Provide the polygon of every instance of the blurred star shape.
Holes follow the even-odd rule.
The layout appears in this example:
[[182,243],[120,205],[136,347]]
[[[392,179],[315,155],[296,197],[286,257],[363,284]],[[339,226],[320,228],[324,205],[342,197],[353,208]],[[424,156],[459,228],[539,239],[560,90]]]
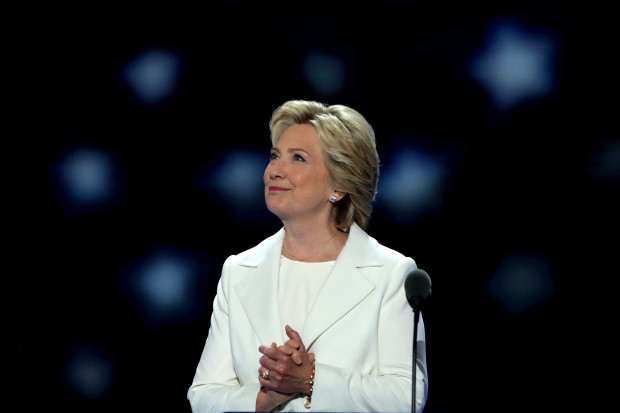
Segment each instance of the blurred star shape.
[[119,201],[122,196],[124,184],[122,173],[122,169],[115,156],[112,152],[90,147],[75,147],[64,152],[52,166],[50,171],[51,187],[60,205],[66,213],[79,215],[89,213],[111,205]]
[[396,222],[407,224],[431,212],[439,209],[444,205],[446,186],[446,180],[450,174],[448,167],[441,161],[439,156],[432,155],[423,151],[403,146],[392,155],[383,167],[379,184],[379,191],[377,203],[377,208],[389,212],[389,216]]
[[127,64],[123,74],[125,81],[130,90],[144,103],[157,103],[167,98],[174,92],[177,85],[180,69],[180,58],[174,53],[170,51],[153,49],[146,51]]
[[345,66],[343,61],[338,57],[318,52],[312,52],[307,55],[304,65],[303,72],[306,79],[319,94],[326,96],[331,96],[341,91],[344,87],[345,75]]
[[121,290],[129,297],[139,312],[143,323],[153,326],[162,326],[190,322],[201,315],[203,300],[204,284],[209,275],[204,267],[206,258],[200,254],[186,250],[170,247],[154,247],[146,255],[121,272],[119,280]]
[[509,313],[515,315],[521,314],[533,307],[551,298],[555,292],[555,284],[552,276],[549,262],[544,256],[533,254],[509,254],[504,258],[488,281],[487,288],[488,293]]
[[555,81],[554,60],[557,43],[552,35],[532,30],[514,20],[503,20],[495,23],[487,34],[486,43],[478,55],[473,58],[470,64],[470,75],[477,81],[484,86],[491,96],[497,108],[501,110],[509,109],[526,100],[550,93],[553,89]]
[[72,389],[83,398],[91,400],[97,400],[103,398],[110,392],[115,374],[115,369],[111,360],[98,348],[85,348],[75,349],[65,365],[64,375],[67,382]]

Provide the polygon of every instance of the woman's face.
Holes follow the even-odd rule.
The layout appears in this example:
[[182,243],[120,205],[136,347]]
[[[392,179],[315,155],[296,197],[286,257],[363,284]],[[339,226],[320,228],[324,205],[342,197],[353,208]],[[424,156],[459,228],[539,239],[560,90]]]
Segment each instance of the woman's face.
[[330,209],[329,197],[332,192],[329,173],[323,161],[323,157],[316,130],[312,124],[298,124],[290,127],[283,133],[275,147],[270,150],[270,161],[264,173],[265,197],[268,209],[282,220],[293,218],[304,218],[313,219],[323,214],[329,215]]

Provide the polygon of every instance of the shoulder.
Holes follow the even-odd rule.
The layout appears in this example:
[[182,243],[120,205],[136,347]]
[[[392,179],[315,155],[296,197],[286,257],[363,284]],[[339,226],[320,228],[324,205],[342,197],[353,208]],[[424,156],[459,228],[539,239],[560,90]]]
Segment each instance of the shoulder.
[[386,265],[396,265],[403,264],[406,266],[416,266],[414,260],[401,252],[386,246],[381,243],[376,239],[367,233],[358,226],[355,225],[351,227],[350,236],[352,239],[352,244],[356,247],[354,248],[363,258],[373,257],[377,264]]
[[407,258],[404,253],[387,246],[380,242],[372,236],[368,235],[368,237],[374,248],[382,254],[386,259],[395,260],[402,260]]

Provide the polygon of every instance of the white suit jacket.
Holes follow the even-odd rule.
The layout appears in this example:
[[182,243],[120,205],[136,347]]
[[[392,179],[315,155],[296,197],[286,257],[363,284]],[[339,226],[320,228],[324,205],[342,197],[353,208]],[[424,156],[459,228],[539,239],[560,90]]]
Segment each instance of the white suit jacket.
[[[412,394],[413,312],[407,301],[403,285],[406,275],[417,266],[412,259],[381,245],[355,224],[350,229],[348,239],[317,296],[300,334],[308,351],[315,354],[315,379],[311,410],[338,412],[410,412]],[[219,413],[227,411],[254,411],[260,385],[258,380],[259,358],[263,355],[258,351],[259,345],[282,344],[288,340],[279,314],[278,301],[278,273],[284,233],[283,229],[254,247],[240,254],[231,256],[225,261],[214,301],[209,333],[194,378],[187,395],[194,413]],[[427,382],[424,327],[421,317],[418,327],[416,405],[417,410],[424,406],[427,394]],[[302,398],[296,398],[283,407],[283,411],[305,411]]]

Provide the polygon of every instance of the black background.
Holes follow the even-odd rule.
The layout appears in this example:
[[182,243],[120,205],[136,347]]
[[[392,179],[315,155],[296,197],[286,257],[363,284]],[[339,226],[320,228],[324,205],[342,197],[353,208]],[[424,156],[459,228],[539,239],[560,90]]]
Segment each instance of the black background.
[[[427,412],[540,411],[602,403],[613,327],[608,321],[613,305],[608,295],[616,275],[618,180],[604,183],[586,172],[602,140],[618,141],[618,96],[617,33],[611,12],[592,2],[572,6],[549,2],[452,3],[444,2],[292,3],[214,2],[191,8],[181,4],[32,9],[6,14],[12,26],[7,68],[7,124],[5,140],[17,145],[5,155],[15,189],[6,195],[9,250],[4,290],[8,335],[4,357],[10,412],[55,408],[65,411],[191,411],[186,397],[206,336],[215,286],[224,257],[252,246],[279,228],[279,221],[267,214],[255,220],[239,220],[213,195],[194,184],[200,167],[217,161],[229,148],[269,149],[268,121],[272,111],[287,99],[302,98],[349,105],[364,114],[376,131],[380,156],[396,144],[395,136],[422,136],[459,154],[460,159],[442,208],[406,225],[378,207],[367,231],[379,241],[410,256],[432,276],[434,296],[424,312],[430,387]],[[554,92],[502,112],[497,110],[484,90],[467,76],[466,67],[491,22],[506,15],[556,34],[559,41]],[[119,287],[119,274],[158,244],[191,251],[202,275],[201,304],[187,322],[154,327],[142,322],[138,311]],[[82,144],[112,152],[122,167],[123,201],[85,214],[68,214],[52,178],[55,165],[65,151]],[[506,253],[537,253],[549,259],[556,289],[552,298],[518,315],[509,314],[485,292],[486,281]],[[182,76],[173,97],[159,104],[141,105],[127,90],[119,74],[128,61],[148,48],[170,49],[182,56]],[[111,392],[95,401],[82,398],[63,381],[62,371],[74,348],[100,347],[115,367]],[[312,50],[339,56],[346,62],[346,81],[340,93],[325,97],[314,91],[302,75],[303,58]]]

